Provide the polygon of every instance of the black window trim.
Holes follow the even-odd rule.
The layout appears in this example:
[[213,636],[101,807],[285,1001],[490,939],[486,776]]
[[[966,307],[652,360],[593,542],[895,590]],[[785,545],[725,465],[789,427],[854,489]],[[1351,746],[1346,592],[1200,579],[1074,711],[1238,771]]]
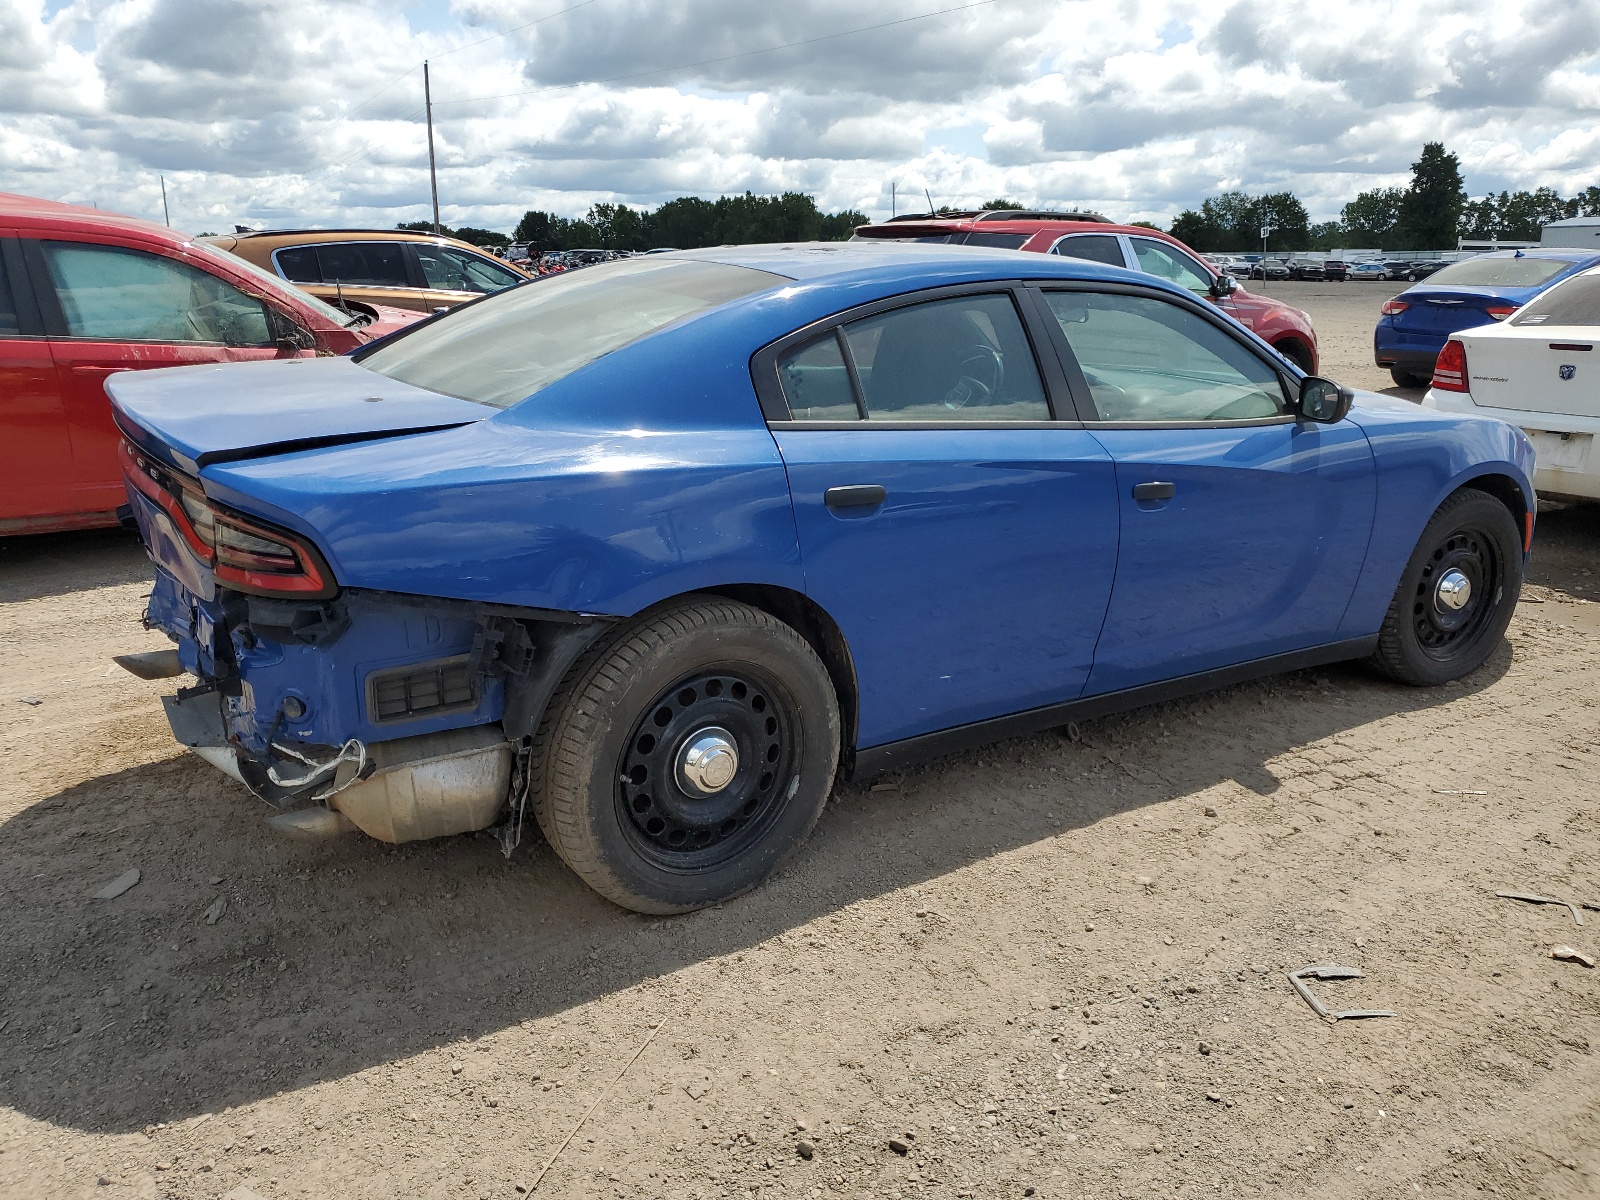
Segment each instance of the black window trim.
[[[1037,299],[1029,294],[1027,282],[1015,279],[986,281],[920,289],[871,302],[830,315],[772,341],[751,355],[750,374],[768,427],[776,430],[828,430],[1043,429],[1080,428],[1071,387],[1057,354],[1046,353],[1050,330],[1041,323]],[[973,295],[1006,295],[1013,303],[1042,383],[1050,419],[1039,421],[967,420],[933,421],[871,419],[864,416],[864,399],[848,342],[841,333],[846,324],[885,312],[929,302]],[[831,333],[840,344],[858,409],[863,415],[854,421],[809,421],[793,419],[777,369],[778,360],[788,352],[823,339]]]
[[[1075,395],[1084,398],[1078,410],[1087,417],[1081,422],[1088,429],[1219,429],[1261,427],[1296,423],[1300,419],[1292,404],[1298,385],[1279,365],[1263,355],[1260,348],[1242,337],[1213,307],[1187,292],[1180,294],[1132,284],[1065,280],[1032,280],[1024,286],[1035,293],[1039,312],[1049,315],[1047,333]],[[1278,380],[1286,408],[1286,413],[1271,417],[1222,420],[1170,421],[1106,421],[1098,419],[1086,379],[1064,332],[1048,309],[1045,293],[1054,291],[1079,291],[1133,295],[1168,302],[1199,316],[1229,337],[1269,368]]]
[[0,236],[0,256],[11,292],[18,325],[18,334],[5,336],[9,341],[44,339],[48,337],[32,273],[26,260],[21,240],[13,236]]

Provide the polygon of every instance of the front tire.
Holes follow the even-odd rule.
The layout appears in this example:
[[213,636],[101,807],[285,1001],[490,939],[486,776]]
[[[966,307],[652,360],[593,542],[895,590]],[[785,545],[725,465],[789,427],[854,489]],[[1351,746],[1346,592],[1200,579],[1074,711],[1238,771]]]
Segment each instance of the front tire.
[[1517,602],[1523,577],[1522,542],[1514,519],[1499,499],[1466,487],[1448,498],[1429,521],[1405,570],[1385,618],[1372,663],[1382,673],[1399,682],[1414,686],[1434,686],[1464,677],[1482,665],[1500,643]]
[[795,630],[765,612],[730,600],[697,596],[646,617],[589,652],[553,699],[536,738],[531,766],[534,810],[545,836],[569,867],[597,891],[622,907],[649,914],[683,913],[728,899],[758,886],[796,851],[818,819],[834,782],[840,748],[840,711],[828,672],[809,644]]

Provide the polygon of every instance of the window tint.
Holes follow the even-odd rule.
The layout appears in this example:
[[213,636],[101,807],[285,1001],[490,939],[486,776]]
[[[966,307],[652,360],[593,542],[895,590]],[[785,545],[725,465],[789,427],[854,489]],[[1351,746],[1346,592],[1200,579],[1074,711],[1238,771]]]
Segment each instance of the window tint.
[[1057,255],[1073,257],[1120,267],[1126,266],[1119,239],[1114,236],[1099,234],[1069,236],[1058,242],[1051,251]]
[[1030,239],[1031,234],[975,231],[965,235],[964,244],[994,248],[1018,249]]
[[405,264],[402,244],[395,242],[375,242],[371,243],[326,243],[316,247],[322,282],[354,286],[391,287],[411,287]]
[[[1530,256],[1501,258],[1482,256],[1453,263],[1430,275],[1427,281],[1430,285],[1483,286],[1535,286],[1546,282],[1574,265],[1572,260],[1534,257]],[[1405,271],[1417,265],[1408,261],[1388,264],[1392,270]]]
[[548,278],[534,286],[510,289],[406,330],[356,357],[356,361],[380,374],[441,393],[500,407],[512,405],[597,359],[680,320],[743,296],[790,283],[789,278],[750,268],[701,261],[646,257],[598,265]]
[[1043,421],[1051,418],[1033,354],[1011,299],[1006,295],[981,295],[930,302],[859,320],[843,328],[864,395],[864,405],[869,419],[929,421],[946,420]]
[[838,421],[858,419],[859,415],[847,369],[835,335],[831,333],[824,338],[785,356],[778,364],[781,381],[792,419],[807,421]]
[[1199,294],[1208,293],[1212,278],[1198,263],[1173,248],[1149,238],[1133,237],[1131,241],[1140,270],[1169,281]]
[[1244,346],[1205,319],[1180,306],[1147,297],[1083,292],[1050,292],[1047,299],[1086,378],[1098,418],[1105,421],[1173,421],[1192,422],[1273,417],[1288,411],[1277,373]]
[[10,286],[4,261],[0,258],[0,336],[20,336],[20,326],[13,293]]
[[117,247],[86,243],[43,242],[43,253],[71,336],[121,341],[218,342],[235,346],[266,346],[274,343],[265,305],[211,274],[158,255]]
[[296,283],[321,283],[322,279],[316,248],[307,246],[283,248],[276,251],[273,257],[284,278]]
[[1587,273],[1556,285],[1532,300],[1510,321],[1514,325],[1593,326],[1600,325],[1600,273]]
[[437,289],[481,293],[494,292],[523,281],[521,276],[484,258],[452,247],[423,244],[414,245],[428,286]]

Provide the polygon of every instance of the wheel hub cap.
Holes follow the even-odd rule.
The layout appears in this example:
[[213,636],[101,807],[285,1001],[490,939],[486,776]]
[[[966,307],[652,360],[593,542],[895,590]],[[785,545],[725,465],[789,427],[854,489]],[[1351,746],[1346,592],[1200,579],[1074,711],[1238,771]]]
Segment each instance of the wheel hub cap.
[[681,785],[690,795],[711,796],[726,788],[737,775],[739,764],[738,748],[732,734],[720,727],[712,726],[700,730],[687,739],[678,756],[677,773]]
[[1443,573],[1439,578],[1435,590],[1435,602],[1440,611],[1457,611],[1463,608],[1469,603],[1472,593],[1471,580],[1461,570],[1453,569]]

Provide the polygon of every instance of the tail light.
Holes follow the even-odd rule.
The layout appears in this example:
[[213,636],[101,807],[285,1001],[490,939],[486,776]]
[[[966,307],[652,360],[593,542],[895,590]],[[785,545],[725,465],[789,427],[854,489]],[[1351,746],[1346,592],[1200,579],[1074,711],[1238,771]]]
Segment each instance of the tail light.
[[119,457],[125,478],[137,490],[159,507],[170,519],[195,556],[212,569],[218,582],[234,590],[259,595],[319,599],[330,597],[339,589],[324,559],[311,543],[290,531],[235,513],[208,500],[197,483],[151,459],[124,440],[119,447]]
[[1467,379],[1467,365],[1463,342],[1452,339],[1446,342],[1437,358],[1431,385],[1434,389],[1457,392],[1468,392]]
[[1516,312],[1516,306],[1512,305],[1494,305],[1489,307],[1485,310],[1488,316],[1497,321],[1503,320]]
[[1405,311],[1410,307],[1410,303],[1397,299],[1392,299],[1385,302],[1381,308],[1381,315],[1388,316],[1397,315]]

